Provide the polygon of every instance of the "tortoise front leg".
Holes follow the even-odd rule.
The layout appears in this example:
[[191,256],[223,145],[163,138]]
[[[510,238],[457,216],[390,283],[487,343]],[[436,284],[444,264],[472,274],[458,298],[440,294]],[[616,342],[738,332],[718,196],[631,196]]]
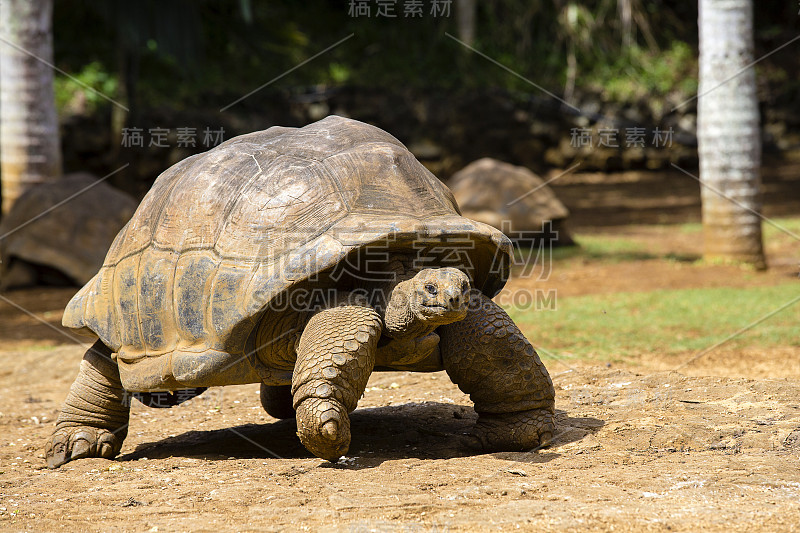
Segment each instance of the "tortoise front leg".
[[486,451],[507,451],[528,450],[551,441],[554,431],[554,389],[548,373],[534,349],[504,310],[485,295],[475,293],[471,298],[468,315],[464,320],[438,328],[441,337],[440,350],[445,370],[462,391],[470,395],[479,416],[473,432]]
[[89,457],[99,457],[112,458],[118,454],[127,433],[130,406],[125,397],[125,392],[120,381],[118,366],[111,358],[111,350],[98,340],[86,353],[81,363],[79,373],[71,388],[57,421],[55,430],[46,446],[46,456],[48,467],[56,468],[71,460]]
[[297,358],[292,381],[293,404],[296,411],[298,434],[303,445],[318,457],[334,462],[348,451],[350,440],[350,424],[348,414],[356,408],[357,402],[363,393],[374,366],[377,342],[382,332],[382,322],[377,312],[365,303],[349,303],[318,312],[310,319],[301,336],[297,350]]

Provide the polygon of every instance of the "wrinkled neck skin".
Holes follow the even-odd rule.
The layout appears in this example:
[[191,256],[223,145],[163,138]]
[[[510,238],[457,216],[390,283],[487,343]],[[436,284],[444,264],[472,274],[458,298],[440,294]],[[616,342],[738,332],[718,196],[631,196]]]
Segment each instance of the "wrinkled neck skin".
[[385,266],[385,271],[391,275],[389,280],[383,281],[366,282],[367,287],[375,296],[373,304],[383,319],[385,327],[384,332],[387,336],[396,339],[414,339],[423,337],[431,333],[439,324],[423,319],[414,311],[413,300],[413,285],[410,280],[417,274],[418,270],[413,267],[413,258],[405,255],[395,255],[390,257]]
[[440,324],[420,318],[415,311],[414,306],[410,304],[410,300],[413,296],[412,282],[408,280],[396,284],[391,292],[391,297],[383,317],[387,336],[397,339],[411,339],[424,337],[431,333]]

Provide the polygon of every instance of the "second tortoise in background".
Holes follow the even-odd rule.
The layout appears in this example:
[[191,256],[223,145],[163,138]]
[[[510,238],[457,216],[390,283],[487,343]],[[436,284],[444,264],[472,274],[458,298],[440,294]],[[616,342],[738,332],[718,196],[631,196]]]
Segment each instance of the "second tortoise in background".
[[513,165],[491,158],[483,158],[473,162],[452,176],[448,184],[464,216],[504,231],[509,237],[523,245],[532,245],[541,241],[550,242],[554,245],[573,245],[574,242],[565,225],[569,212],[543,180],[527,168]]
[[117,234],[132,216],[137,206],[136,200],[88,173],[82,172],[66,175],[52,182],[43,183],[26,191],[15,203],[0,225],[0,290],[41,284],[48,285],[82,285],[88,282],[102,266],[106,252]]

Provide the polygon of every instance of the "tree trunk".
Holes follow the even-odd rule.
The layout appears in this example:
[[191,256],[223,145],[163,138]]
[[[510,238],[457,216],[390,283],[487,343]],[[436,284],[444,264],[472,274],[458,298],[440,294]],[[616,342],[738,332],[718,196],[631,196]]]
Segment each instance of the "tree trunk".
[[622,43],[624,48],[629,48],[634,44],[633,31],[633,9],[632,0],[617,0],[617,8],[621,23],[622,29],[622,34],[623,38]]
[[459,39],[469,45],[474,44],[475,30],[476,9],[477,7],[476,0],[457,0],[456,11],[457,26]]
[[760,216],[760,171],[761,149],[759,117],[754,68],[744,68],[753,61],[753,0],[701,0],[699,4],[700,64],[698,111],[698,137],[705,258],[713,260],[723,259],[749,263],[759,268],[765,267]]
[[52,19],[52,0],[1,0],[0,5],[0,34],[5,42],[0,42],[0,168],[2,183],[2,212],[6,214],[22,192],[33,185],[57,178],[61,173],[61,158],[57,117],[53,89],[53,71],[46,63],[53,64]]

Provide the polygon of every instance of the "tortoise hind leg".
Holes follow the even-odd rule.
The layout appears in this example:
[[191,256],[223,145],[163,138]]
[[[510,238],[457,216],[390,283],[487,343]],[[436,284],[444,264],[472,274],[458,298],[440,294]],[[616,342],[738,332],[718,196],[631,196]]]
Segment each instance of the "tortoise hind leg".
[[292,380],[293,401],[296,413],[298,435],[304,446],[318,457],[334,462],[347,452],[350,441],[350,425],[348,413],[355,409],[374,367],[378,339],[381,333],[381,319],[377,312],[364,302],[347,304],[319,311],[310,319],[301,336],[297,351],[297,359]]
[[296,414],[293,405],[293,399],[291,391],[291,385],[283,385],[277,386],[267,385],[262,383],[260,390],[260,398],[262,406],[267,413],[271,416],[278,419],[288,419],[295,418]]
[[486,296],[479,294],[472,296],[467,317],[463,320],[437,329],[441,337],[440,350],[445,370],[462,391],[470,395],[479,417],[472,434],[480,441],[481,447],[488,451],[507,451],[528,450],[545,444],[552,439],[554,431],[554,389],[548,373],[531,345],[503,309]]
[[71,460],[89,457],[112,458],[117,455],[127,434],[130,407],[120,380],[117,364],[111,358],[111,350],[98,340],[86,353],[81,363],[79,373],[71,388],[57,421],[55,430],[46,446],[47,467],[56,468]]

